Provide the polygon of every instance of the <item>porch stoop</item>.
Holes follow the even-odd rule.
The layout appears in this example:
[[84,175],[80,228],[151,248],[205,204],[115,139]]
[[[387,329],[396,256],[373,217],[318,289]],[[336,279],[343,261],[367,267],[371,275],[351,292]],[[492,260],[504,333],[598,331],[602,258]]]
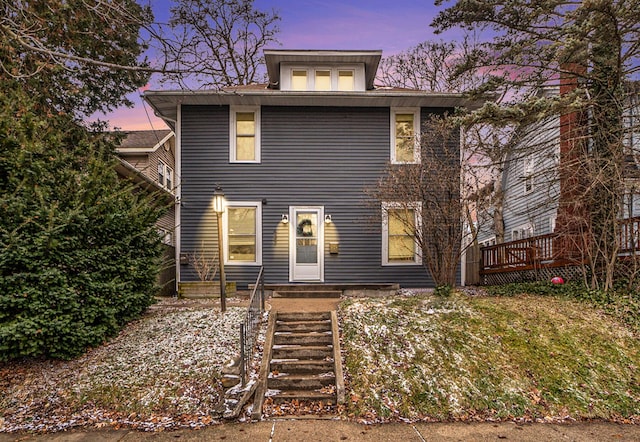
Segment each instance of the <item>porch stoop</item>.
[[272,298],[277,298],[332,298],[330,299],[340,298],[342,294],[342,290],[313,290],[309,289],[303,290],[288,289],[284,290],[280,289],[282,290],[273,291]]
[[262,388],[257,388],[253,419],[260,419],[265,399],[270,404],[303,403],[321,403],[326,406],[344,402],[344,392],[336,312],[273,312],[270,338],[271,348],[264,354],[263,369],[260,374],[260,381]]
[[[395,283],[340,283],[336,284],[314,283],[291,283],[287,284],[265,284],[265,290],[269,293],[272,298],[289,298],[336,299],[344,296],[348,297],[371,296],[393,296],[400,287]],[[254,287],[249,285],[250,289]]]

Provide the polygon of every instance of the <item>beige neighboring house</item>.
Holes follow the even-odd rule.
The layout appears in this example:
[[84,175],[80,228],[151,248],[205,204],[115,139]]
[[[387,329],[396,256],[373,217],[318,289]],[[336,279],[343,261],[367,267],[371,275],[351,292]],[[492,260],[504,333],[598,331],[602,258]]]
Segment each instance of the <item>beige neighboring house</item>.
[[[131,179],[145,189],[163,192],[169,202],[174,200],[175,190],[175,133],[170,130],[148,130],[144,131],[125,131],[126,136],[116,151],[119,159],[119,163],[116,168],[119,175]],[[175,208],[172,206],[165,215],[158,220],[157,224],[158,232],[163,238],[163,242],[170,246],[175,246],[174,232],[175,228]]]

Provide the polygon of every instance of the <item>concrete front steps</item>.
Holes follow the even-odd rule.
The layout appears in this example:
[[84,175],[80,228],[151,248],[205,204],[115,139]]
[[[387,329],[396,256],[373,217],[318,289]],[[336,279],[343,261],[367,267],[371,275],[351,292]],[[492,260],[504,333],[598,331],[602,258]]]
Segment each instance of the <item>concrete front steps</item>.
[[292,400],[303,401],[321,401],[327,404],[336,404],[335,387],[335,374],[331,317],[331,312],[318,312],[316,313],[277,313],[269,373],[267,381],[268,393],[274,404],[278,404]]
[[[367,284],[359,283],[328,284],[320,283],[292,283],[288,284],[265,284],[264,288],[272,298],[303,298],[334,299],[342,296],[347,297],[374,296],[387,296],[394,295],[400,287],[394,283],[371,283]],[[252,288],[250,284],[249,288]]]
[[282,410],[291,410],[296,407],[296,414],[302,414],[314,404],[320,407],[344,402],[344,385],[341,362],[337,318],[335,311],[331,312],[271,312],[270,322],[260,380],[262,387],[257,388],[253,419],[260,419],[264,400],[269,407],[278,407]]

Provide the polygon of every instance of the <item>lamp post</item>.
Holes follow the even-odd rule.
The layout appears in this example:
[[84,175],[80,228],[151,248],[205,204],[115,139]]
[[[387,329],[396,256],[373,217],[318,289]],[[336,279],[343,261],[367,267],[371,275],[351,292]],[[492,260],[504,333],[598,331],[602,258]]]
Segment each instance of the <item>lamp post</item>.
[[226,308],[226,280],[224,270],[223,236],[222,223],[222,215],[225,210],[225,195],[221,187],[217,185],[213,195],[213,210],[217,213],[218,235],[218,248],[220,279],[220,297],[221,312],[225,312]]

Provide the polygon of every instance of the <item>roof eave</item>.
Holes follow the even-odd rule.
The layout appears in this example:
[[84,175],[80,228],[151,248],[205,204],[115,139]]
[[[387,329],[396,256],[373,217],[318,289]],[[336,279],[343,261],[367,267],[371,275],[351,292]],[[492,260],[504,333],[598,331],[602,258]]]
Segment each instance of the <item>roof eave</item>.
[[480,107],[485,100],[471,100],[462,94],[432,93],[421,91],[406,91],[380,90],[360,92],[317,92],[295,91],[253,90],[249,91],[146,91],[142,97],[151,105],[157,115],[165,120],[173,128],[177,119],[177,110],[179,105],[251,105],[256,106],[271,105],[275,106],[366,107],[421,107],[444,108],[464,108],[472,110]]

